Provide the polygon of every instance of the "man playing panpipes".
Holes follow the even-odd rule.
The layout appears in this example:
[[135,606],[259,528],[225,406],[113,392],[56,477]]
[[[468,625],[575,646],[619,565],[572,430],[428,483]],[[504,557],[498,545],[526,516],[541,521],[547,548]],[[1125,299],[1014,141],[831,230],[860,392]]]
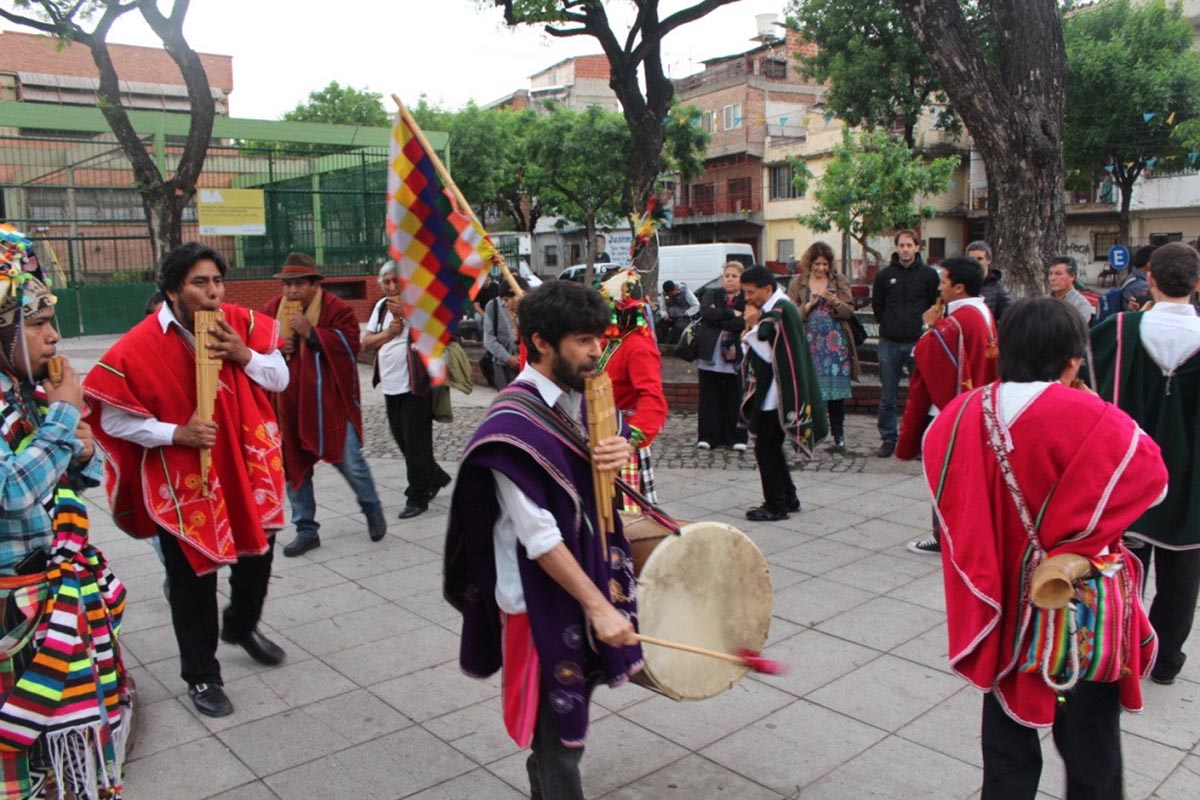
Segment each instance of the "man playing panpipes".
[[88,514],[78,492],[98,484],[103,469],[88,424],[79,420],[83,399],[79,375],[63,358],[59,375],[50,370],[59,337],[54,326],[54,296],[37,276],[31,241],[9,226],[0,226],[0,505],[0,595],[2,603],[0,665],[0,795],[7,798],[40,797],[49,776],[77,798],[119,798],[121,771],[130,724],[125,670],[118,641],[126,590],[108,569],[102,554],[88,542]]
[[[220,639],[239,645],[258,662],[273,666],[284,660],[284,651],[257,631],[271,570],[275,531],[283,526],[283,479],[278,428],[266,392],[285,389],[289,376],[279,348],[278,329],[272,318],[224,302],[226,262],[215,250],[194,241],[176,248],[165,257],[157,281],[167,300],[157,313],[136,325],[105,354],[83,382],[97,439],[107,458],[105,481],[114,520],[123,531],[137,538],[158,537],[167,573],[172,620],[180,653],[181,673],[197,711],[208,716],[226,716],[234,710],[224,691],[218,659],[217,569],[230,565],[230,604],[224,611]],[[194,314],[219,309],[225,318],[210,329],[209,355],[222,360],[211,423],[198,417]],[[211,468],[207,477],[200,472],[200,448],[211,450]]]
[[[1019,301],[1006,311],[999,330],[999,381],[960,395],[944,407],[923,437],[924,475],[934,497],[941,527],[950,666],[984,693],[982,716],[983,800],[1035,797],[1042,767],[1039,728],[1053,727],[1053,740],[1067,767],[1067,798],[1122,798],[1119,709],[1141,710],[1140,681],[1153,659],[1154,637],[1137,596],[1139,564],[1121,544],[1122,533],[1164,493],[1167,477],[1157,445],[1124,412],[1088,391],[1071,387],[1086,351],[1087,331],[1077,311],[1051,297]],[[1089,657],[1116,656],[1118,680],[1108,682],[1049,672],[1048,634],[1036,642],[1031,590],[1037,565],[1067,553],[1101,561],[1129,591],[1120,593],[1128,622],[1087,640]],[[1085,650],[1082,641],[1075,650],[1082,660]]]
[[370,469],[361,450],[363,433],[357,359],[360,346],[360,326],[352,308],[343,300],[319,287],[322,278],[311,255],[291,252],[276,277],[283,282],[283,293],[266,303],[262,313],[277,318],[284,333],[283,352],[287,357],[290,380],[287,388],[272,397],[283,438],[284,467],[296,538],[282,549],[286,557],[297,556],[320,546],[312,472],[318,460],[332,464],[349,484],[368,523],[369,539],[379,542],[386,533],[386,522]]
[[1156,592],[1150,610],[1150,620],[1159,636],[1160,650],[1150,678],[1159,684],[1172,684],[1187,659],[1182,649],[1192,629],[1200,586],[1200,444],[1196,440],[1196,426],[1200,416],[1200,320],[1189,300],[1200,278],[1200,256],[1190,245],[1172,242],[1155,250],[1150,258],[1148,281],[1155,305],[1142,313],[1123,313],[1105,320],[1091,332],[1097,391],[1132,416],[1160,445],[1170,478],[1167,498],[1130,525],[1130,535],[1146,543],[1136,551],[1147,565],[1154,559]]
[[[631,430],[630,440],[636,450],[635,455],[622,470],[622,478],[650,501],[657,502],[650,445],[667,421],[668,405],[662,388],[661,357],[652,331],[649,307],[644,297],[642,285],[634,269],[620,271],[602,285],[601,292],[611,305],[611,321],[605,333],[606,341],[598,369],[611,377],[615,406],[624,413]],[[624,509],[637,512],[638,507],[632,498],[625,497]]]
[[[995,380],[998,354],[996,326],[990,310],[980,295],[983,279],[978,262],[971,258],[955,257],[940,264],[941,281],[939,287],[941,303],[935,303],[925,314],[924,323],[930,327],[917,342],[913,350],[914,368],[895,453],[899,460],[912,460],[920,455],[921,438],[930,421],[957,395]],[[935,524],[932,537],[908,542],[908,550],[918,553],[938,553],[940,546],[939,534]]]
[[743,272],[741,280],[747,306],[744,315],[745,331],[742,338],[745,355],[742,367],[744,386],[741,413],[755,437],[754,450],[763,491],[763,504],[747,511],[745,516],[752,521],[779,521],[802,509],[784,449],[787,440],[806,455],[811,455],[813,446],[828,434],[827,416],[799,310],[776,284],[775,277],[765,266],[756,265]]
[[617,686],[642,667],[641,649],[634,638],[636,607],[631,551],[619,525],[607,537],[600,533],[592,469],[616,470],[632,456],[632,445],[619,435],[586,445],[581,391],[586,377],[597,369],[601,338],[609,320],[608,308],[598,292],[568,281],[549,281],[523,297],[518,312],[529,361],[515,381],[499,394],[464,453],[453,498],[445,551],[445,597],[464,614],[459,666],[468,674],[486,678],[502,668],[504,717],[508,732],[521,747],[533,747],[527,765],[533,798],[583,798],[579,767],[586,735],[591,691],[600,681]]

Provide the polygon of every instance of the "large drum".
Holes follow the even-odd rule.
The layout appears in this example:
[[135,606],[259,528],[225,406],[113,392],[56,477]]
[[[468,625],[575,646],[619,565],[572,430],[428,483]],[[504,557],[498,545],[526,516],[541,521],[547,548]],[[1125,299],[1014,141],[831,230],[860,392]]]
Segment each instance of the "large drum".
[[[650,518],[623,514],[624,532],[631,545],[637,584],[639,631],[647,636],[733,654],[745,649],[760,651],[766,641],[772,609],[772,590],[767,561],[747,535],[729,525],[713,522],[684,523],[678,536]],[[747,667],[719,659],[643,643],[645,667],[633,680],[679,701],[709,698],[731,687],[749,671]]]

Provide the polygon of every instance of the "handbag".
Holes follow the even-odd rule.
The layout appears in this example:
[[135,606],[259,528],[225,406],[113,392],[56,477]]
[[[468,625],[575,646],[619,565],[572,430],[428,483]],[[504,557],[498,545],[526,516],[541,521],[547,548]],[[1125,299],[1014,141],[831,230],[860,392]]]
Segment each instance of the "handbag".
[[434,421],[442,423],[448,423],[453,422],[453,415],[450,394],[450,388],[448,384],[443,385],[432,388],[431,393],[432,415]]
[[1030,608],[1028,643],[1024,648],[1019,670],[1026,673],[1040,673],[1048,687],[1058,692],[1069,691],[1080,679],[1097,682],[1115,682],[1127,673],[1131,652],[1137,578],[1136,559],[1126,564],[1120,552],[1092,559],[1094,569],[1091,574],[1075,581],[1075,595],[1063,609],[1045,609],[1034,606],[1029,595],[1032,571],[1047,553],[1036,533],[1042,517],[1033,518],[1008,459],[1005,438],[996,413],[997,384],[983,390],[982,404],[988,442],[1000,465],[1000,471],[1030,541],[1032,557],[1027,559],[1022,584],[1026,593],[1021,604]]
[[682,333],[678,342],[675,346],[675,355],[682,360],[690,362],[695,360],[699,357],[697,337],[697,330],[701,320],[698,318],[689,323]]
[[848,319],[848,323],[856,348],[860,348],[866,342],[868,335],[866,328],[855,313]]

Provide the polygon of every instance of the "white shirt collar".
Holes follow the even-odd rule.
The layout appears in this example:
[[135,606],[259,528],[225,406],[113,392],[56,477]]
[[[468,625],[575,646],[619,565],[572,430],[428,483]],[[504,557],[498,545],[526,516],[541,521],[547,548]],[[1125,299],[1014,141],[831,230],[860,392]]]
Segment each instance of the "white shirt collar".
[[962,308],[975,308],[990,323],[992,317],[991,312],[983,298],[978,296],[974,297],[967,297],[952,301],[947,306],[947,314],[952,314]]
[[157,316],[157,320],[163,333],[166,334],[171,324],[173,323],[179,326],[181,330],[191,334],[191,332],[186,330],[178,320],[167,303],[163,301]]
[[515,380],[526,381],[534,386],[546,404],[551,407],[561,404],[573,417],[577,417],[582,397],[579,393],[562,389],[551,379],[538,370],[532,363],[527,363]]
[[774,292],[762,307],[762,312],[765,313],[771,311],[779,300],[787,298],[786,294],[776,285]]

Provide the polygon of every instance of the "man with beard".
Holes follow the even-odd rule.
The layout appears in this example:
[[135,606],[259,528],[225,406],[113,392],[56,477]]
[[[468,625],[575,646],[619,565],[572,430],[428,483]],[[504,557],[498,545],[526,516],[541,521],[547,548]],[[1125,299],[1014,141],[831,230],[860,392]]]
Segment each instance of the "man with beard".
[[879,272],[874,284],[872,295],[873,312],[879,324],[878,358],[881,384],[881,394],[877,423],[882,442],[876,453],[879,458],[890,458],[895,451],[898,435],[897,401],[902,370],[907,365],[911,372],[914,347],[922,332],[922,317],[938,298],[940,275],[924,263],[920,253],[920,240],[915,231],[904,229],[895,234],[894,241],[896,249],[889,265]]
[[[231,566],[229,604],[221,618],[220,639],[241,646],[253,659],[270,667],[282,663],[286,653],[258,631],[271,571],[275,531],[284,525],[279,432],[266,392],[284,389],[289,375],[278,347],[279,333],[271,318],[224,302],[226,263],[216,251],[196,241],[176,247],[164,258],[157,281],[166,298],[158,313],[144,318],[105,353],[83,382],[98,443],[106,454],[106,487],[115,523],[134,538],[158,537],[168,578],[168,596],[180,657],[181,674],[197,712],[214,718],[231,714],[234,708],[224,691],[218,652],[217,569]],[[221,361],[212,422],[198,416],[194,321],[200,310],[221,311],[224,318],[208,331],[218,341],[206,344],[209,354]],[[211,451],[210,473],[201,475],[201,449]]]
[[6,642],[0,662],[0,783],[4,797],[39,797],[49,773],[73,797],[117,797],[129,723],[126,676],[117,642],[126,591],[106,567],[103,555],[88,542],[88,512],[78,493],[98,484],[102,468],[89,425],[79,419],[83,398],[79,375],[63,358],[57,379],[51,367],[59,338],[54,321],[54,297],[37,272],[31,241],[10,226],[0,225],[0,582],[0,636]]
[[517,309],[529,362],[513,383],[500,393],[464,452],[452,504],[445,551],[445,597],[464,614],[459,666],[468,674],[486,678],[502,668],[504,716],[508,732],[521,748],[533,746],[527,764],[532,797],[583,798],[579,767],[586,735],[591,691],[598,682],[618,685],[642,667],[641,651],[634,637],[636,610],[631,553],[618,521],[614,533],[601,537],[591,469],[615,471],[631,457],[634,448],[620,435],[587,444],[582,392],[585,378],[596,371],[601,353],[601,337],[610,319],[607,305],[597,291],[566,281],[550,281],[525,295]]

